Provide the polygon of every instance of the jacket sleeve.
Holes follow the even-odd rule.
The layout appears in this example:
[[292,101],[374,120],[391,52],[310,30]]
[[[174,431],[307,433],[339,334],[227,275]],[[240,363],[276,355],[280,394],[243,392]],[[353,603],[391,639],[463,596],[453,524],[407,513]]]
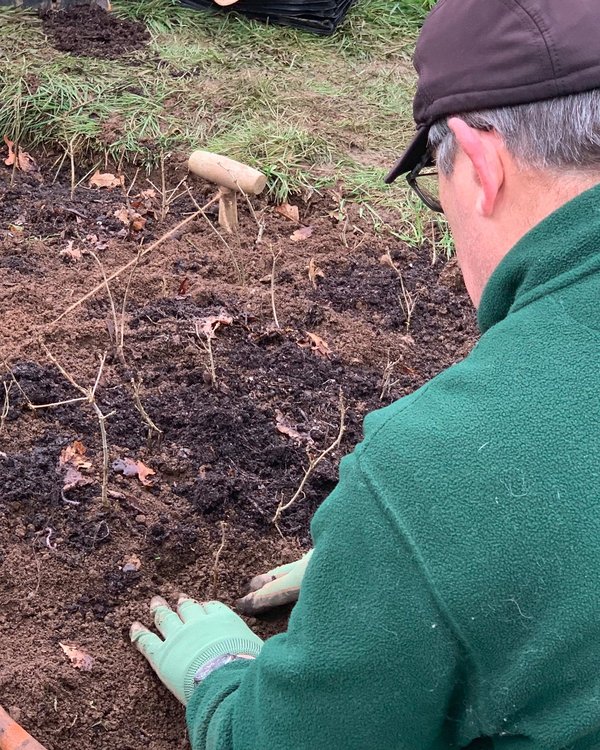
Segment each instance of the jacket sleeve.
[[194,692],[186,712],[193,750],[335,750],[430,750],[452,746],[449,740],[451,707],[460,669],[460,649],[444,617],[416,552],[365,480],[355,453],[342,460],[339,484],[314,517],[312,528],[315,546],[287,632],[269,639],[255,662],[235,662],[214,672]]

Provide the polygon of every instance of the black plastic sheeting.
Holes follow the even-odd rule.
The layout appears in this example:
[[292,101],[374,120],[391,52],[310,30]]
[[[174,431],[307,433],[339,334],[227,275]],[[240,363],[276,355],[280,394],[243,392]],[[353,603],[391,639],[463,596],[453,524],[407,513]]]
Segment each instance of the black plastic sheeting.
[[210,0],[180,0],[184,6],[195,9],[205,9],[240,13],[252,18],[264,21],[292,26],[318,34],[325,35],[331,34],[343,20],[355,0],[241,0],[230,6],[222,7]]

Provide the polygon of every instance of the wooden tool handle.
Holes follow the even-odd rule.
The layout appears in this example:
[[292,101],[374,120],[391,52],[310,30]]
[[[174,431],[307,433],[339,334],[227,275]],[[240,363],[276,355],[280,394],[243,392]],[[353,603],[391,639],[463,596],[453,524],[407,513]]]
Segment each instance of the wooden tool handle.
[[198,150],[193,152],[189,158],[188,167],[190,172],[208,181],[228,189],[252,195],[260,194],[266,185],[267,177],[262,172],[227,157],[207,151]]
[[27,733],[20,725],[15,722],[5,710],[0,707],[0,750],[47,750],[43,746]]

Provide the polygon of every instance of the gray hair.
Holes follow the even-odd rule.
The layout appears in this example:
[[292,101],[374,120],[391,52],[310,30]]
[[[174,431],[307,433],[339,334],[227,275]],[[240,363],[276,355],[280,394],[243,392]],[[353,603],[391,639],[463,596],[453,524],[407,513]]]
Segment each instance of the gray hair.
[[[600,170],[600,88],[592,91],[525,104],[456,115],[470,126],[480,130],[494,130],[500,135],[512,156],[524,167],[542,170],[587,171]],[[457,146],[455,138],[448,126],[448,119],[442,119],[432,125],[429,135],[429,143],[435,155],[439,171],[447,175],[452,173]]]

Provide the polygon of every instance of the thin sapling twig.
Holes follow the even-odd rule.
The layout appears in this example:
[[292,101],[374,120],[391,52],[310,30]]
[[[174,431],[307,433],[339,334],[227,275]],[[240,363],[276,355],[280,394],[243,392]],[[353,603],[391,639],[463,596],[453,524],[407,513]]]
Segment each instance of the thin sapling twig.
[[218,201],[218,196],[215,196],[200,209],[196,211],[184,219],[150,245],[142,250],[135,259],[130,261],[112,273],[103,281],[72,304],[65,310],[53,321],[49,325],[54,325],[104,288],[106,282],[110,282],[132,267],[139,263],[140,259],[144,257],[154,250],[192,221],[202,214],[209,207]]
[[133,399],[136,408],[148,427],[148,435],[147,440],[149,449],[156,441],[156,445],[160,445],[164,433],[155,423],[151,418],[142,403],[140,393],[142,383],[141,379],[137,381],[132,377],[131,382],[133,393]]
[[280,325],[278,319],[276,307],[275,287],[276,279],[275,271],[276,269],[276,262],[283,250],[280,250],[276,255],[271,244],[272,263],[272,267],[270,283],[270,290],[271,304],[275,328],[280,329]]
[[330,454],[338,448],[340,444],[345,431],[345,422],[346,408],[342,391],[340,391],[339,403],[340,421],[338,433],[334,441],[316,457],[309,460],[309,465],[305,472],[298,488],[288,502],[283,505],[283,498],[279,504],[272,520],[273,524],[277,525],[281,515],[293,505],[303,493],[304,487],[318,465]]

